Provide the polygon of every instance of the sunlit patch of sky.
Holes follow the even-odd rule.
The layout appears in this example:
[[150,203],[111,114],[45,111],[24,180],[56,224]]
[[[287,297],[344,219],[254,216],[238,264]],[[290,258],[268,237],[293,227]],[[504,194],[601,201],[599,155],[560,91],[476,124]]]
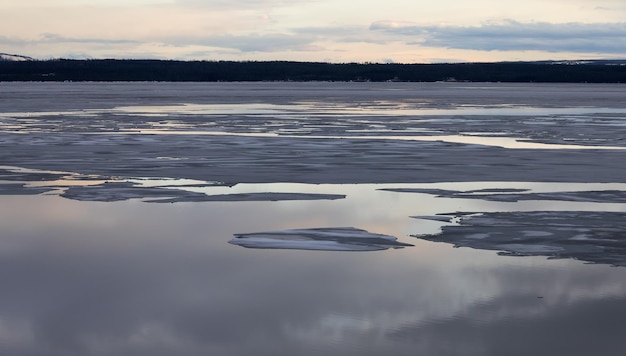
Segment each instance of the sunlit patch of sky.
[[38,58],[153,58],[219,60],[292,60],[346,62],[438,62],[564,59],[626,58],[626,50],[618,46],[626,40],[626,4],[621,0],[530,0],[522,2],[507,0],[442,0],[434,2],[402,0],[377,1],[285,0],[243,0],[239,1],[213,0],[3,0],[0,4],[0,52],[26,55]]

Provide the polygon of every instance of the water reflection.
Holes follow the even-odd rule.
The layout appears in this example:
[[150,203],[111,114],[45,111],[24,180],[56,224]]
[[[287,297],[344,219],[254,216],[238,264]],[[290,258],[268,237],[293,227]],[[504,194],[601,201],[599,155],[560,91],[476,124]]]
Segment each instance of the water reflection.
[[[402,236],[411,219],[393,214],[378,214],[374,219],[366,209],[358,209],[358,199],[348,206],[333,206],[349,201],[321,202],[235,203],[225,202],[154,205],[135,201],[105,203],[72,201],[55,196],[0,196],[1,247],[0,252],[0,281],[4,287],[0,302],[3,348],[15,355],[78,355],[82,354],[169,355],[222,354],[226,355],[297,354],[311,355],[323,353],[355,355],[402,354],[442,354],[493,355],[526,351],[541,355],[545,350],[572,349],[571,355],[587,354],[591,347],[601,348],[606,356],[621,352],[626,295],[624,269],[586,265],[572,260],[550,261],[532,256],[525,259],[497,256],[489,251],[454,249],[449,245],[412,239],[416,247],[370,253],[344,253],[317,251],[246,250],[226,243],[235,233],[310,226],[333,226],[339,221]],[[420,200],[412,203],[415,214],[425,202]],[[523,340],[536,340],[520,349]]]

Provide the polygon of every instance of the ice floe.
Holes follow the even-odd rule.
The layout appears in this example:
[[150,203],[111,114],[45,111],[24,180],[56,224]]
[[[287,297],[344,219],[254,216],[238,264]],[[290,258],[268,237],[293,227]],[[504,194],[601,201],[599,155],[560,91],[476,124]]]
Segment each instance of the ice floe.
[[418,193],[436,195],[439,197],[469,199],[478,199],[490,201],[511,202],[534,200],[567,201],[578,202],[603,202],[622,203],[626,202],[626,191],[618,190],[613,190],[575,191],[528,193],[523,189],[490,189],[482,190],[462,191],[438,189],[418,188],[385,188],[380,190],[403,193]]
[[148,197],[153,198],[170,198],[176,196],[181,198],[193,196],[200,196],[205,194],[188,192],[180,190],[170,189],[166,189],[158,187],[142,187],[130,182],[106,182],[102,184],[91,186],[77,186],[67,188],[60,196],[70,199],[84,201],[104,201],[108,202],[115,201],[119,201],[131,199],[139,199]]
[[45,193],[51,190],[50,188],[43,188],[29,187],[24,184],[14,183],[0,183],[0,195],[35,195]]
[[344,251],[366,251],[385,250],[391,248],[401,248],[412,245],[406,243],[398,242],[396,237],[380,234],[371,233],[364,230],[351,227],[341,227],[337,228],[325,228],[295,229],[275,231],[239,234],[235,234],[235,238],[229,241],[229,243],[249,248],[268,249],[288,249],[311,250]]
[[205,194],[196,194],[184,195],[176,198],[152,200],[148,200],[148,202],[166,203],[183,202],[208,202],[212,201],[216,202],[220,201],[224,202],[229,201],[235,202],[236,201],[282,201],[305,200],[331,200],[344,199],[346,195],[336,194],[324,194],[302,193],[270,192],[263,192],[259,193],[246,193],[224,194],[209,195]]
[[529,256],[547,256],[551,258],[572,258],[582,260],[587,262],[626,266],[626,213],[612,212],[565,211],[533,211],[529,212],[500,212],[465,214],[459,213],[458,218],[459,223],[442,227],[442,233],[433,235],[415,235],[415,237],[431,241],[451,243],[458,247],[469,247],[478,249],[495,250],[504,255]]
[[302,200],[332,200],[345,198],[345,195],[335,194],[325,194],[273,192],[219,194],[212,195],[199,192],[195,192],[183,189],[176,189],[171,186],[159,187],[149,187],[141,186],[131,182],[107,182],[102,184],[91,186],[79,186],[67,188],[61,195],[66,198],[85,201],[118,201],[132,199],[143,199],[147,202],[155,203],[159,203],[229,201],[279,201]]
[[31,170],[18,167],[0,166],[0,195],[16,195],[39,194],[54,191],[61,196],[72,200],[109,202],[133,199],[141,199],[147,202],[155,203],[239,201],[282,201],[305,200],[330,200],[343,199],[347,196],[340,194],[333,194],[294,192],[236,192],[225,194],[211,194],[207,192],[198,192],[193,189],[216,188],[232,188],[236,183],[211,182],[178,178],[140,178],[106,177],[95,175],[85,175],[69,172],[58,172],[42,170]]

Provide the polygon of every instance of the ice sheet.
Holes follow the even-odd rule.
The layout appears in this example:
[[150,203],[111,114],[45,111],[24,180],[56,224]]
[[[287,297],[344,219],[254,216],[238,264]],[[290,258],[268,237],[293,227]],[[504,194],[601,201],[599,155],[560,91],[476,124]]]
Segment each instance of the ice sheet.
[[457,181],[528,181],[621,182],[625,177],[619,163],[626,160],[623,88],[618,85],[514,85],[492,84],[478,87],[462,83],[451,84],[415,83],[372,84],[366,87],[343,83],[274,84],[268,83],[199,84],[195,86],[173,84],[133,83],[106,85],[101,83],[59,84],[5,84],[0,89],[3,100],[0,109],[0,163],[8,165],[110,176],[143,177],[171,177],[239,183],[288,182],[315,183],[399,183]]

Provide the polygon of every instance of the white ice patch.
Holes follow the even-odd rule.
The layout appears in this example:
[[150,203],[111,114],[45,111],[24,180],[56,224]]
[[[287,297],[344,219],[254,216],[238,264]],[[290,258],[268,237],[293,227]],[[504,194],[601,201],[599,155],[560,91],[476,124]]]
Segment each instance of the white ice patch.
[[484,239],[489,237],[490,235],[487,233],[477,233],[473,234],[466,235],[465,238],[470,239]]
[[386,235],[369,233],[367,231],[350,227],[334,228],[295,229],[265,232],[241,234],[235,234],[235,238],[229,241],[229,243],[249,248],[272,249],[326,250],[329,251],[367,251],[384,250],[390,248],[401,248],[412,245],[404,243],[398,242],[395,237]]
[[583,234],[577,234],[570,238],[570,240],[583,241],[587,240],[591,240],[591,237],[589,235]]
[[543,254],[547,253],[549,254],[553,253],[557,253],[564,250],[563,248],[555,246],[541,245],[539,244],[535,245],[513,244],[501,244],[497,246],[503,250],[515,253],[522,254]]
[[545,237],[553,235],[552,233],[545,231],[534,231],[529,230],[525,231],[522,231],[524,237]]
[[427,220],[439,221],[444,222],[452,222],[452,220],[456,217],[449,215],[422,215],[418,216],[412,216],[412,218]]

